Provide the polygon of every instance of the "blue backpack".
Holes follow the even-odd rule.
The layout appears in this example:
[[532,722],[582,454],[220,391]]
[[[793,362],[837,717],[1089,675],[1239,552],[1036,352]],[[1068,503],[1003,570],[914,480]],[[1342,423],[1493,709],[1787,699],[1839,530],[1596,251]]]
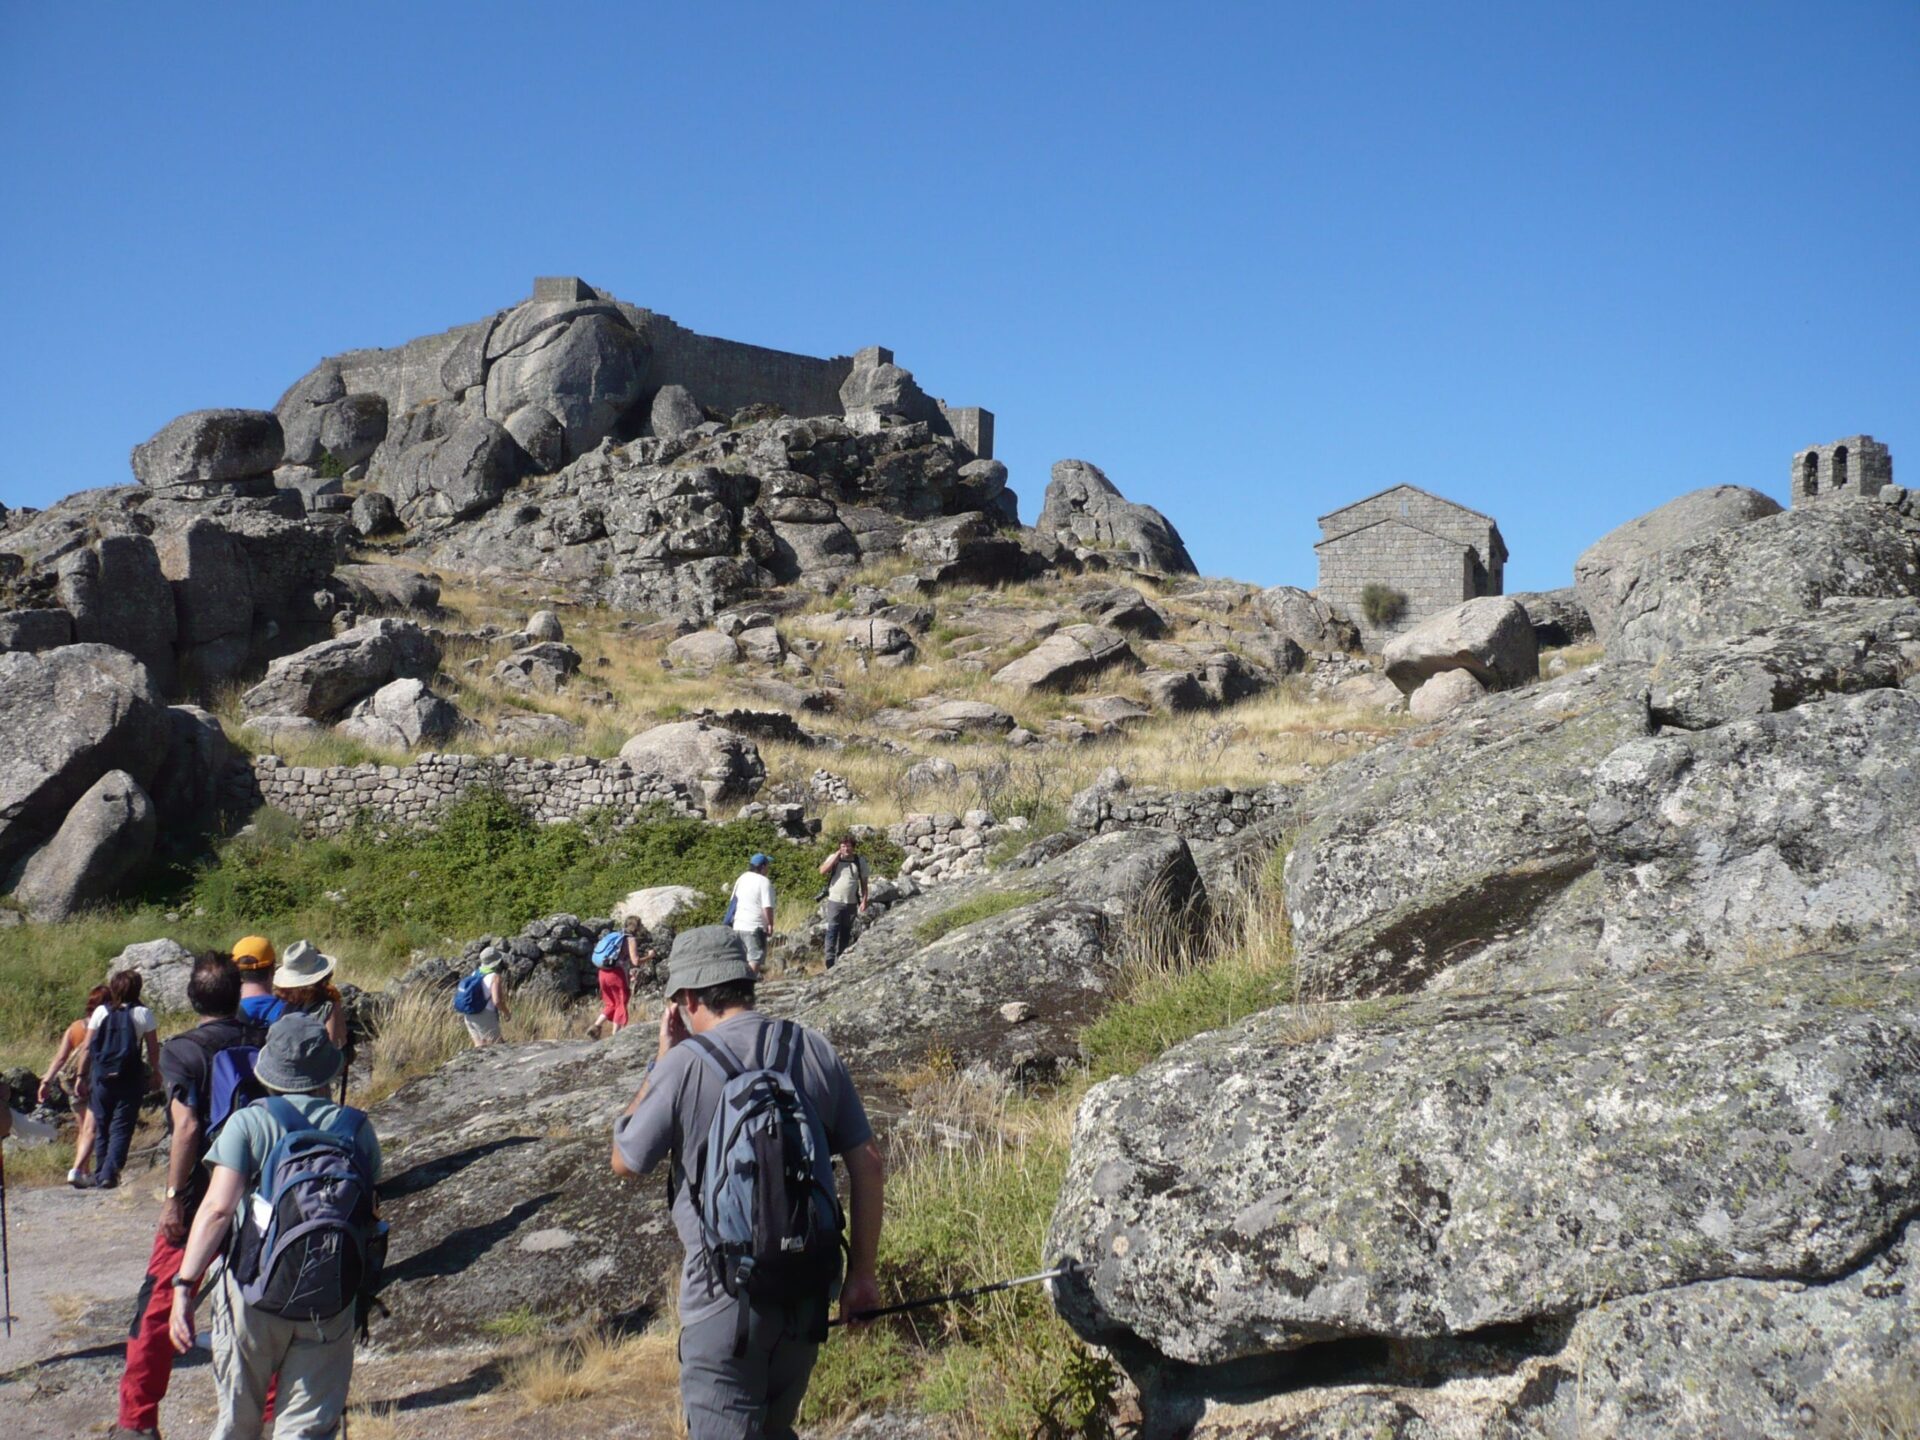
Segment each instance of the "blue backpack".
[[385,1262],[387,1226],[374,1216],[374,1187],[355,1142],[365,1114],[343,1106],[325,1127],[316,1127],[283,1097],[271,1096],[256,1102],[286,1128],[263,1162],[257,1186],[244,1204],[244,1223],[237,1229],[228,1262],[248,1306],[295,1321],[326,1320],[357,1304],[369,1304]]
[[131,1010],[128,1006],[112,1006],[107,1010],[90,1043],[93,1080],[111,1080],[138,1073],[142,1067],[138,1050],[138,1040]]
[[[729,1296],[778,1301],[791,1309],[795,1301],[818,1297],[820,1326],[843,1277],[843,1224],[826,1133],[815,1107],[799,1085],[800,1047],[795,1023],[783,1020],[770,1027],[775,1053],[771,1065],[744,1066],[726,1047],[701,1034],[687,1040],[725,1086],[696,1165],[698,1183],[689,1182],[703,1237],[702,1256],[716,1282]],[[738,1307],[743,1328],[750,1307]],[[744,1344],[744,1332],[736,1337],[736,1355]]]
[[603,969],[616,965],[625,936],[623,931],[615,930],[603,935],[596,943],[592,952],[592,962],[596,968]]
[[459,981],[454,991],[452,1003],[455,1012],[464,1015],[474,1015],[484,1012],[488,1007],[486,984],[490,971],[477,969]]
[[205,1139],[208,1144],[232,1114],[257,1100],[265,1098],[268,1093],[255,1077],[255,1067],[260,1047],[249,1045],[232,1045],[216,1052],[211,1059],[208,1087]]

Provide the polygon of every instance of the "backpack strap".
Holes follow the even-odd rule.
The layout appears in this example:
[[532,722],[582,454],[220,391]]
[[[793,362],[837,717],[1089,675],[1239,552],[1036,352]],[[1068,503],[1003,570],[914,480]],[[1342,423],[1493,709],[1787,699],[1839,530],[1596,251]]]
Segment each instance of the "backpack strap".
[[704,1035],[689,1035],[687,1041],[710,1067],[718,1071],[724,1084],[729,1083],[745,1072],[743,1066],[731,1052]]
[[799,1068],[801,1047],[796,1044],[796,1024],[788,1018],[776,1022],[776,1046],[774,1060],[770,1068],[788,1076],[798,1089],[800,1079]]

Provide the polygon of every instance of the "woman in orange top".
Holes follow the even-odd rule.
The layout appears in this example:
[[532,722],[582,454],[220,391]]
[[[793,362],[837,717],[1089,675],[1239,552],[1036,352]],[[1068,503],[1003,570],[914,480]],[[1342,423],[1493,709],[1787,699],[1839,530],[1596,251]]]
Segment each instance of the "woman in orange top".
[[[89,1016],[108,1001],[108,989],[103,984],[89,992],[82,1017],[68,1025],[39,1086],[37,1100],[44,1105],[57,1088],[64,1090],[79,1118],[74,1164],[66,1177],[71,1185],[89,1174],[92,1162],[94,1119],[89,1103],[86,1061]],[[62,1073],[69,1068],[73,1071],[71,1077]]]

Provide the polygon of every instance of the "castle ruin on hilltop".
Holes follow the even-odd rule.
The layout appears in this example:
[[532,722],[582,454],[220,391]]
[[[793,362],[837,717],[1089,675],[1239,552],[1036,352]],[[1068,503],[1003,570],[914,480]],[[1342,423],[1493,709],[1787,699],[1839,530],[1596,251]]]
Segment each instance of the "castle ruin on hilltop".
[[[1429,616],[1474,598],[1502,594],[1507,549],[1494,519],[1404,482],[1318,518],[1324,538],[1315,546],[1320,567],[1316,595],[1339,609],[1360,628],[1365,647],[1372,652]],[[1390,618],[1376,606],[1370,618],[1364,596],[1373,586],[1401,597],[1398,614]]]
[[[314,399],[345,393],[379,396],[392,417],[449,401],[504,423],[530,402],[554,411],[566,433],[563,459],[582,454],[606,435],[642,430],[658,393],[676,387],[702,410],[724,418],[749,407],[770,406],[795,417],[842,416],[856,430],[877,431],[887,416],[926,423],[933,434],[953,437],[977,458],[992,458],[994,416],[979,406],[951,406],[925,393],[884,347],[868,347],[851,356],[815,357],[699,334],[656,312],[629,303],[574,276],[537,277],[529,300],[479,321],[393,347],[353,350],[324,360],[275,407],[285,421],[293,399],[319,384]],[[304,463],[309,459],[290,444],[289,462]]]

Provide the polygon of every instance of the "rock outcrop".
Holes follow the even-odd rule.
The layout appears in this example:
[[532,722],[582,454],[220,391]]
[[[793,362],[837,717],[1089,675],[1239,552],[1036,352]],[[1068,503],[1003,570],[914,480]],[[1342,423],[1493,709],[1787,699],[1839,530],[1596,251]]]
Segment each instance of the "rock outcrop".
[[14,652],[0,654],[0,871],[55,835],[75,803],[110,771],[124,771],[137,783],[152,778],[168,748],[170,727],[166,710],[147,670],[122,651],[99,645],[72,645],[37,654]]
[[[918,1065],[937,1047],[957,1063],[1020,1079],[1051,1079],[1080,1061],[1079,1029],[1102,1010],[1119,982],[1129,927],[1197,925],[1205,916],[1206,897],[1186,842],[1175,835],[1137,830],[1112,832],[1037,867],[956,880],[890,909],[863,932],[835,969],[807,989],[798,1017],[827,1031],[843,1054],[871,1075]],[[1032,1005],[1032,1017],[1014,1024],[1001,1015],[1002,1007],[1021,1000]]]
[[703,721],[689,720],[659,725],[629,739],[621,748],[620,758],[638,770],[654,772],[695,789],[705,797],[709,812],[730,802],[739,803],[751,799],[765,781],[766,770],[755,743],[746,737]]
[[215,409],[191,412],[172,421],[150,439],[134,448],[131,459],[133,473],[140,483],[153,488],[236,485],[266,480],[281,462],[285,440],[278,420],[272,413],[238,409]]
[[1091,1340],[1134,1350],[1136,1361],[1215,1365],[1348,1336],[1416,1342],[1556,1319],[1606,1300],[1745,1276],[1817,1284],[1846,1278],[1894,1242],[1920,1199],[1920,1145],[1908,1121],[1920,1096],[1920,971],[1910,947],[1807,955],[1788,963],[1704,975],[1692,971],[1532,996],[1523,1007],[1502,996],[1421,1000],[1302,1039],[1284,1008],[1178,1047],[1135,1078],[1106,1082],[1086,1100],[1048,1250],[1087,1267],[1061,1297],[1062,1312]]
[[1332,606],[1312,593],[1295,587],[1282,585],[1263,590],[1253,600],[1254,609],[1274,630],[1306,652],[1351,652],[1359,649],[1360,638],[1357,626],[1334,610]]
[[67,920],[83,907],[109,897],[124,880],[142,871],[152,857],[157,830],[155,808],[138,782],[123,770],[107,772],[72,805],[52,839],[26,860],[13,895],[35,921],[52,922]]
[[1640,970],[1690,959],[1728,965],[1803,949],[1910,933],[1920,906],[1920,749],[1920,693],[1881,689],[1817,702],[1696,733],[1651,737],[1620,747],[1598,766],[1589,818],[1608,888],[1603,946],[1611,966]]
[[1619,593],[1607,645],[1610,656],[1656,660],[1682,648],[1732,640],[1767,626],[1815,612],[1829,597],[1893,598],[1920,595],[1920,519],[1893,507],[1871,502],[1806,507],[1774,514],[1641,559],[1631,571],[1631,584]]
[[1075,625],[1063,628],[1044,639],[1035,648],[999,669],[992,678],[995,683],[1020,691],[1061,690],[1111,667],[1139,668],[1139,660],[1121,633],[1103,626]]
[[410,621],[379,619],[360,623],[333,639],[272,662],[263,680],[245,693],[242,703],[249,714],[302,716],[319,721],[340,717],[353,703],[399,678],[429,678],[439,663],[439,647],[428,634]]
[[1684,548],[1708,537],[1781,512],[1779,504],[1761,492],[1744,487],[1724,485],[1689,492],[1613,530],[1582,553],[1574,567],[1576,593],[1600,639],[1611,640],[1620,604],[1633,591],[1641,562],[1663,552]]
[[1198,572],[1178,533],[1160,512],[1149,506],[1128,502],[1099,468],[1083,460],[1062,460],[1055,464],[1035,529],[1088,556],[1097,555],[1143,570],[1168,574],[1194,574]]
[[1324,773],[1306,787],[1300,806],[1306,818],[1286,862],[1287,905],[1308,993],[1338,998],[1416,988],[1441,969],[1504,934],[1524,930],[1537,910],[1598,861],[1586,816],[1594,798],[1594,769],[1617,747],[1650,734],[1645,669],[1626,666],[1589,671],[1488,699],[1436,725],[1418,738],[1382,746]]

